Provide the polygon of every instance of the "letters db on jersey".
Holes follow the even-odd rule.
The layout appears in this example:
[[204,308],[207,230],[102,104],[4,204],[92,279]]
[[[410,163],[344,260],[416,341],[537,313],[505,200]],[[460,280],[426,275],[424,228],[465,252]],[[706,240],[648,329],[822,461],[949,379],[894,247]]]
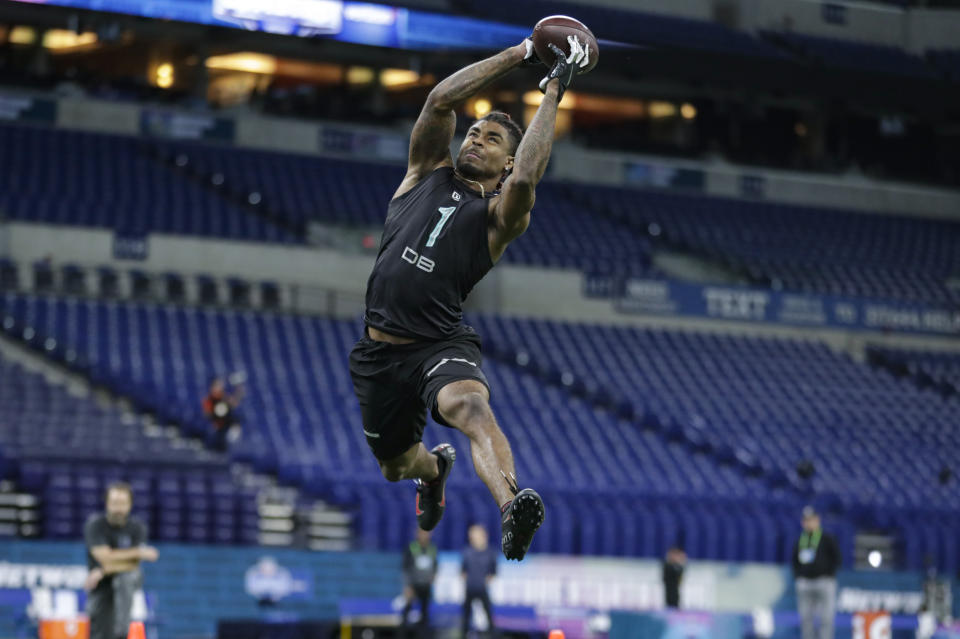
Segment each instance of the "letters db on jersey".
[[413,249],[406,246],[400,258],[405,261],[428,273],[433,272],[436,265],[434,261],[424,256],[420,255]]

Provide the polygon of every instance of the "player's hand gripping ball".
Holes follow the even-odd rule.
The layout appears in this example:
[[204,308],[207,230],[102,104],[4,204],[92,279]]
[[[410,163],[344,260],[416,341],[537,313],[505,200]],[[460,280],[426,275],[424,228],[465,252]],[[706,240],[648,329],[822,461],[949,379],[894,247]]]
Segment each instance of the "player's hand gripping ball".
[[539,89],[546,94],[546,87],[551,80],[557,79],[559,83],[558,102],[562,97],[565,91],[572,81],[578,70],[586,66],[589,62],[588,55],[576,36],[568,36],[570,48],[570,54],[565,56],[564,52],[551,42],[547,47],[554,53],[555,61],[548,75],[543,78],[539,84]]
[[575,19],[567,16],[556,15],[544,18],[536,24],[530,39],[532,46],[528,46],[527,61],[535,57],[549,67],[553,67],[559,54],[552,50],[550,44],[561,50],[564,57],[569,58],[574,52],[572,43],[575,38],[584,54],[578,63],[577,75],[584,74],[592,70],[600,60],[597,39],[587,26]]

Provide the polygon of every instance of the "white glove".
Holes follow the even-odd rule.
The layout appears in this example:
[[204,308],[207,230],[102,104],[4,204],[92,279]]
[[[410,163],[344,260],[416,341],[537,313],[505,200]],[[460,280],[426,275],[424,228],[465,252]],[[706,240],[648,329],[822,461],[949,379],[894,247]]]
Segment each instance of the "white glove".
[[534,48],[532,37],[527,37],[524,41],[526,52],[522,64],[525,66],[530,66],[540,64],[541,62]]
[[572,81],[573,77],[579,70],[589,65],[589,46],[584,47],[576,36],[570,35],[567,39],[570,49],[570,55],[565,57],[563,51],[551,42],[549,46],[556,55],[556,59],[550,73],[542,79],[539,85],[540,90],[545,92],[546,84],[554,78],[558,78],[561,86],[560,91],[561,96]]

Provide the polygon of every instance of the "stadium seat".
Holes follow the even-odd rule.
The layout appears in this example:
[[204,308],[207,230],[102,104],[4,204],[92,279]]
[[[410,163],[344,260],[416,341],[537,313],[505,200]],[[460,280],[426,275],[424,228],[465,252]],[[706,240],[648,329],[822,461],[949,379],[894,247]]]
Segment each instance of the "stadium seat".
[[5,258],[0,258],[0,291],[16,290],[20,287],[19,280],[19,272],[16,263],[9,259]]
[[[469,319],[485,339],[485,369],[493,390],[492,404],[507,432],[525,480],[542,491],[554,513],[573,512],[596,486],[611,498],[605,516],[619,523],[612,530],[578,522],[560,526],[550,517],[538,542],[541,551],[656,556],[682,535],[693,557],[748,561],[784,561],[796,526],[796,514],[814,491],[841,536],[846,556],[852,557],[852,530],[859,526],[884,529],[904,540],[917,507],[953,518],[960,507],[957,483],[941,484],[925,469],[949,465],[960,443],[956,420],[958,399],[942,397],[813,342],[478,316]],[[357,509],[357,536],[367,548],[398,549],[413,525],[408,487],[385,484],[365,442],[344,356],[362,331],[359,322],[270,313],[6,294],[2,310],[77,350],[106,381],[138,402],[151,402],[191,424],[210,376],[228,371],[247,371],[249,395],[241,406],[245,433],[230,454],[330,502]],[[141,481],[152,482],[157,536],[171,540],[228,539],[244,544],[257,538],[256,500],[240,496],[229,481],[204,479],[158,470]],[[93,426],[73,427],[67,439],[54,430],[23,427],[13,430],[22,451],[69,446],[72,455],[129,455],[147,444],[132,433],[113,446],[107,437],[92,437]],[[472,518],[495,518],[486,488],[467,467],[452,478],[451,489],[463,503],[452,507],[439,541],[446,548],[463,543],[458,531]],[[953,561],[955,549],[940,538],[946,523],[935,523],[921,550],[933,549],[944,566]],[[18,476],[39,491],[49,470],[23,462]],[[459,432],[429,427],[427,445],[447,437],[463,451],[470,445]],[[1,401],[3,409],[23,412],[41,399],[29,393]],[[812,461],[814,476],[805,479],[795,469],[800,460]],[[196,500],[204,514],[190,514],[187,507]],[[63,410],[77,411],[75,401],[63,399]],[[62,410],[45,395],[44,405]]]

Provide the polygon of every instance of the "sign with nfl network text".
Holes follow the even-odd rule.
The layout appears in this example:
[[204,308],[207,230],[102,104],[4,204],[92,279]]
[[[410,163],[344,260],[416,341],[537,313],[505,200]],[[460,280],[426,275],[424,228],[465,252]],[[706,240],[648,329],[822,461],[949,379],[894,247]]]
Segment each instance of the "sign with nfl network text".
[[634,279],[615,281],[611,278],[588,276],[587,291],[602,291],[614,297],[615,308],[624,313],[691,316],[738,321],[774,323],[784,325],[918,333],[942,335],[960,335],[960,310],[935,308],[894,301],[881,301],[823,295],[802,294],[745,287],[701,285],[668,280]]

